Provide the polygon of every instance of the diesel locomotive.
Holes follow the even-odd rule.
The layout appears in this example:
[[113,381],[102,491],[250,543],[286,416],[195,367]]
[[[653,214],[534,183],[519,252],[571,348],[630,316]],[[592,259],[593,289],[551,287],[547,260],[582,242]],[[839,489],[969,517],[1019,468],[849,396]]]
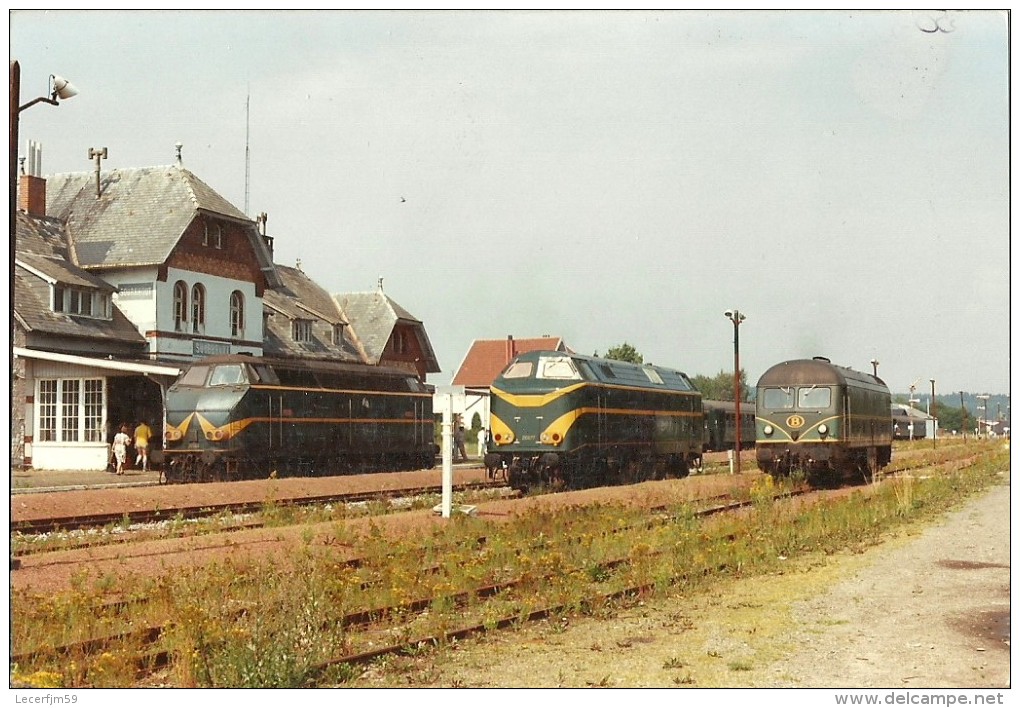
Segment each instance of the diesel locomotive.
[[781,362],[766,370],[757,383],[756,412],[756,455],[758,468],[773,476],[788,475],[799,468],[812,481],[831,481],[850,478],[860,473],[870,477],[891,461],[892,430],[890,391],[884,382],[876,376],[833,364],[824,357]]
[[489,469],[503,468],[512,487],[524,490],[538,484],[578,488],[604,484],[628,483],[669,476],[682,477],[701,464],[704,418],[701,395],[687,375],[678,370],[554,351],[534,351],[517,355],[490,387],[490,446],[484,462]]
[[398,369],[359,364],[230,355],[204,358],[190,365],[167,391],[164,460],[166,482],[229,480],[245,477],[334,475],[344,473],[406,470],[433,467],[436,453],[431,389],[416,377]]

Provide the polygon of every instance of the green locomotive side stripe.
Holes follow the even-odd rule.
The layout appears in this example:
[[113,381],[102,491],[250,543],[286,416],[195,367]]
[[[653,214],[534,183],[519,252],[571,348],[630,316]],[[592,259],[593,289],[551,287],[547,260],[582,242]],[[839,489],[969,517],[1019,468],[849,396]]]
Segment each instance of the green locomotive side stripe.
[[248,387],[252,390],[285,391],[290,391],[306,393],[317,393],[363,395],[396,396],[423,398],[432,399],[433,395],[429,393],[393,391],[362,390],[346,389],[336,389],[309,387],[282,386],[263,384],[253,384]]
[[699,411],[682,411],[644,410],[590,407],[572,409],[578,416],[586,414],[597,414],[622,415],[682,417],[698,417],[704,415]]
[[406,418],[337,418],[331,417],[315,418],[305,417],[257,416],[232,421],[218,427],[210,423],[200,414],[194,413],[207,439],[212,439],[216,442],[223,442],[231,439],[251,425],[258,423],[301,424],[362,424],[421,425],[430,422],[422,419]]
[[513,406],[523,408],[542,407],[564,396],[586,387],[598,389],[609,389],[627,391],[635,391],[668,395],[693,396],[701,396],[695,391],[681,391],[666,389],[654,389],[638,387],[607,384],[599,384],[588,382],[583,382],[543,394],[514,394],[495,387],[490,387],[490,393],[500,399]]

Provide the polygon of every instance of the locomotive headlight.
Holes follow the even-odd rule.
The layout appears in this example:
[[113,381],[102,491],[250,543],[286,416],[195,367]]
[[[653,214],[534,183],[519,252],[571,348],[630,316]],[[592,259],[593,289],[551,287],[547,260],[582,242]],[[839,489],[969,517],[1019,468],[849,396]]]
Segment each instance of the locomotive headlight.
[[768,436],[770,436],[774,433],[774,428],[770,424],[766,424],[763,429],[763,433]]
[[490,419],[490,430],[493,442],[496,446],[511,444],[516,437],[510,427],[496,416],[492,415]]
[[818,431],[819,435],[825,437],[828,433],[828,427],[823,423],[818,426]]

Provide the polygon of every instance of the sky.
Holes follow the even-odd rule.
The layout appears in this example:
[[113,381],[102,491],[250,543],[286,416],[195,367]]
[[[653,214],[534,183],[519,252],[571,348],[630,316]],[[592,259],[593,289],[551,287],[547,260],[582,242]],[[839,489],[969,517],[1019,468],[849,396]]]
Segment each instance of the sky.
[[331,293],[372,291],[381,277],[386,293],[423,322],[443,370],[428,381],[447,385],[475,339],[553,335],[585,355],[629,342],[651,363],[709,376],[734,369],[734,327],[723,311],[737,309],[747,317],[739,327],[739,361],[752,385],[773,363],[816,355],[865,372],[878,360],[878,373],[894,392],[930,391],[1007,394],[1010,384],[1009,148],[1008,15],[1001,11],[14,11],[9,15],[10,57],[21,65],[21,104],[46,93],[50,74],[68,78],[80,93],[56,107],[39,104],[20,114],[21,153],[29,139],[42,146],[42,175],[92,170],[89,148],[108,148],[103,170],[174,164],[176,143],[182,143],[183,165],[250,216],[266,212],[277,263],[300,268]]

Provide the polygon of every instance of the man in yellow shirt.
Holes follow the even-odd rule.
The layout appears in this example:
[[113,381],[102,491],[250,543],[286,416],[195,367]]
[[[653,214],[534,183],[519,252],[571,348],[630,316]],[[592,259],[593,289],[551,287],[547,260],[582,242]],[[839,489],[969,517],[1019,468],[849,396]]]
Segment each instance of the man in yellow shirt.
[[141,463],[143,471],[147,471],[149,441],[154,433],[144,420],[134,429],[134,440],[137,453],[136,464]]

